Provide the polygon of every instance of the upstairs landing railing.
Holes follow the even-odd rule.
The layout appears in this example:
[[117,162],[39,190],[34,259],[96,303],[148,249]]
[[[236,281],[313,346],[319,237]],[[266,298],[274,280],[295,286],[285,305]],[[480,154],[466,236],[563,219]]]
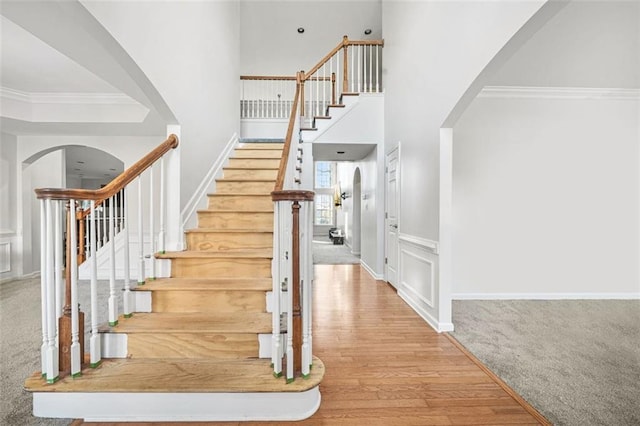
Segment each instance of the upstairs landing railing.
[[[152,253],[164,250],[164,230],[166,190],[164,171],[164,156],[179,144],[177,136],[171,134],[164,142],[104,187],[97,190],[75,189],[36,189],[37,197],[40,201],[41,223],[41,290],[42,334],[41,357],[42,374],[47,382],[53,383],[63,374],[69,374],[75,377],[81,374],[84,357],[84,315],[79,309],[78,270],[78,246],[83,243],[78,236],[78,205],[90,204],[87,223],[89,244],[87,255],[91,266],[90,297],[91,332],[90,339],[90,366],[95,367],[101,363],[101,352],[99,335],[97,267],[99,224],[104,226],[109,239],[109,296],[107,301],[108,321],[111,326],[117,325],[120,302],[125,316],[131,316],[133,305],[130,280],[129,247],[129,232],[132,221],[128,218],[129,192],[137,192],[139,264],[138,269],[138,281],[140,285],[147,279],[155,279],[155,259],[151,256],[151,277],[145,277],[144,246],[144,234],[145,226],[148,231]],[[123,215],[119,225],[123,236],[123,262],[124,286],[121,296],[116,288],[116,273],[115,238],[117,223],[117,212],[121,211]],[[66,260],[64,282],[62,275],[63,266],[62,219],[66,211],[67,217]],[[143,194],[148,196],[149,222],[145,223],[143,216]],[[155,186],[157,181],[153,176],[155,165],[160,169],[159,187]],[[158,210],[160,222],[159,233],[154,222]],[[143,184],[143,173],[148,175],[147,184]],[[100,206],[107,207],[100,214]],[[159,204],[153,199],[159,195]]]
[[312,123],[317,116],[327,116],[327,108],[331,105],[337,105],[341,96],[357,93],[382,91],[380,70],[382,41],[351,41],[345,36],[341,42],[307,73],[300,71],[295,76],[296,86],[292,101],[282,157],[274,190],[271,194],[274,202],[274,258],[272,272],[273,279],[272,360],[275,377],[285,376],[288,383],[299,377],[308,377],[313,363],[312,320],[312,287],[313,273],[312,250],[314,192],[308,189],[313,188],[312,174],[303,172],[305,148],[299,136],[300,129]]

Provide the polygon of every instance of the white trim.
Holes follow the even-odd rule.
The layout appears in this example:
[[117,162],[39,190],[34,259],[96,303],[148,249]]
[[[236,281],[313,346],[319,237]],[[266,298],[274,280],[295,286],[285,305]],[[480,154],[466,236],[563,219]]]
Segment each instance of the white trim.
[[106,105],[142,105],[124,93],[68,93],[26,92],[6,87],[0,87],[0,97],[12,100],[33,104],[72,104],[93,105],[97,104]]
[[452,303],[451,294],[453,287],[453,252],[452,248],[453,242],[453,145],[453,128],[441,128],[439,132],[439,205],[438,280],[438,319],[442,325],[449,324],[452,331]]
[[319,407],[321,399],[319,385],[304,392],[213,393],[124,393],[82,392],[71,393],[59,392],[33,392],[33,415],[39,417],[70,418],[81,418],[88,422],[155,422],[232,421],[288,421],[301,420],[309,417],[315,413]]
[[436,331],[439,333],[453,331],[454,328],[452,323],[439,323],[436,319],[420,306],[413,300],[409,296],[401,287],[398,291],[398,294],[402,300],[406,303],[423,319]]
[[640,299],[640,292],[636,293],[630,292],[628,293],[456,293],[452,294],[452,300],[600,300],[636,300]]
[[439,254],[439,243],[436,241],[398,232],[398,241],[408,243],[431,251],[434,254]]
[[6,229],[2,228],[1,230],[0,228],[0,236],[3,237],[11,237],[17,235],[17,233],[15,230],[11,229]]
[[376,280],[384,280],[384,276],[382,274],[378,274],[374,272],[374,271],[366,262],[361,259],[360,262],[361,266]]
[[200,202],[206,195],[213,182],[227,160],[230,154],[237,144],[239,140],[237,133],[234,133],[221,153],[211,167],[181,212],[182,224],[183,230],[187,225],[187,223],[196,211]]
[[557,99],[580,100],[599,100],[603,99],[614,100],[640,100],[640,89],[610,88],[545,87],[505,86],[485,86],[477,96],[483,98],[522,99]]
[[406,271],[403,254],[405,254],[414,258],[423,263],[429,264],[431,268],[430,277],[430,299],[421,294],[411,285],[403,279],[403,273],[400,274],[400,288],[409,290],[420,300],[431,308],[434,308],[435,290],[435,262],[411,252],[407,250],[401,249],[400,252],[399,263],[400,261],[399,270],[402,271]]

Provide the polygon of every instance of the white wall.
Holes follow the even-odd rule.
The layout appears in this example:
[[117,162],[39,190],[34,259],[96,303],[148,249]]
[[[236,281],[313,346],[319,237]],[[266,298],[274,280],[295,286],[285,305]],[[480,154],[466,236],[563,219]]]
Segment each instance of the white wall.
[[454,217],[453,262],[454,298],[514,297],[519,298],[640,296],[639,255],[639,142],[640,102],[631,100],[519,99],[477,98],[454,127],[454,154],[453,197]]
[[[300,70],[308,70],[341,41],[345,34],[354,40],[371,39],[379,39],[381,34],[381,1],[240,1],[241,44],[240,65],[241,74],[258,75],[293,75]],[[367,36],[363,33],[366,28],[372,29],[372,34]],[[296,33],[298,27],[303,27],[306,31],[302,34]]]
[[36,198],[34,190],[38,188],[54,187],[61,188],[65,187],[65,180],[66,174],[63,150],[56,150],[42,157],[29,165],[25,165],[22,172],[22,231],[22,276],[40,271],[40,201]]
[[17,235],[17,211],[16,207],[18,194],[17,189],[17,169],[16,165],[17,145],[17,138],[11,134],[0,133],[0,280],[17,276],[19,272],[20,253]]
[[[401,242],[399,264],[401,268],[412,262],[416,263],[410,275],[400,276],[399,294],[437,330],[447,330],[453,328],[446,310],[438,311],[443,302],[439,290],[439,196],[440,128],[456,104],[475,79],[520,28],[544,4],[543,0],[515,2],[471,1],[441,2],[382,1],[383,35],[385,41],[383,78],[385,90],[385,151],[389,152],[402,143],[400,163],[401,174],[399,232],[405,239]],[[408,282],[413,290],[404,287],[403,281]]]
[[128,2],[84,2],[85,7],[105,26],[140,67],[162,96],[181,126],[181,206],[185,205],[232,135],[239,132],[239,80],[240,20],[239,1],[195,2],[168,1],[160,2],[132,1]]

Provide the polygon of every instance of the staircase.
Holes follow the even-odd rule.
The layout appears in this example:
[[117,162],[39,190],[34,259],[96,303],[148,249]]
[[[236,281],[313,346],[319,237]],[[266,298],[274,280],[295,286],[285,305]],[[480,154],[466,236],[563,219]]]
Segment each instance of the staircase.
[[101,328],[102,363],[95,369],[85,369],[79,378],[64,377],[54,384],[45,384],[38,373],[26,380],[25,388],[34,393],[34,412],[35,416],[83,418],[88,421],[160,421],[271,420],[296,420],[308,417],[316,411],[320,402],[318,387],[325,367],[314,357],[312,375],[307,379],[287,384],[283,378],[274,378],[271,365],[272,316],[269,312],[271,306],[274,206],[270,193],[274,187],[283,147],[283,143],[243,143],[236,148],[216,185],[216,192],[208,195],[208,208],[198,212],[198,228],[186,232],[187,250],[179,252],[157,253],[156,258],[171,261],[171,277],[152,280],[134,289],[135,312],[131,317],[120,316],[116,326]]

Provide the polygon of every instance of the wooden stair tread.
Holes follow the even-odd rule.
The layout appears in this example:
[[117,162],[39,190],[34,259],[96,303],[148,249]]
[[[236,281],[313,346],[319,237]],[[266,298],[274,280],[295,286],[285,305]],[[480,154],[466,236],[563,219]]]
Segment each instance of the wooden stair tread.
[[330,119],[333,117],[329,116],[315,116],[312,118],[317,119]]
[[197,228],[186,230],[185,233],[273,233],[273,229],[271,228],[256,229],[236,228],[237,229],[229,228],[222,229],[214,228],[203,227],[201,228]]
[[268,193],[239,193],[233,192],[235,193],[208,193],[207,196],[210,197],[262,197],[269,196],[272,194]]
[[130,318],[119,317],[118,325],[111,327],[107,326],[99,328],[101,332],[114,333],[174,333],[178,332],[185,333],[272,333],[272,313],[260,312],[232,312],[210,313],[184,313],[162,312],[160,313],[136,313]]
[[223,251],[209,251],[187,250],[175,252],[157,253],[155,257],[159,259],[195,258],[273,258],[273,250],[270,248],[261,248],[259,249],[244,249],[231,252]]
[[215,182],[223,182],[221,181],[228,182],[240,182],[244,183],[251,182],[274,182],[275,184],[275,179],[264,179],[254,178],[245,180],[241,179],[231,178],[219,178],[215,180],[217,181]]
[[[273,170],[279,170],[279,167],[240,167],[230,166],[227,166],[223,167],[223,170]],[[256,179],[251,179],[252,181]],[[225,179],[223,180],[227,180],[229,179]]]
[[143,358],[121,359],[105,359],[99,367],[94,369],[84,368],[82,376],[76,378],[66,377],[53,384],[47,384],[41,377],[39,372],[35,373],[25,381],[25,390],[32,392],[105,392],[158,393],[162,392],[205,393],[282,392],[302,392],[317,386],[323,378],[325,367],[321,360],[314,356],[310,377],[306,379],[299,378],[287,385],[284,378],[274,378],[269,359],[153,359]]
[[328,105],[328,108],[343,108],[346,106],[343,104],[332,104]]
[[272,288],[272,278],[217,278],[213,279],[197,278],[161,278],[149,282],[132,289],[135,291],[161,291],[184,290],[253,290],[270,291]]
[[311,127],[309,128],[300,128],[301,131],[316,131],[319,129]]

